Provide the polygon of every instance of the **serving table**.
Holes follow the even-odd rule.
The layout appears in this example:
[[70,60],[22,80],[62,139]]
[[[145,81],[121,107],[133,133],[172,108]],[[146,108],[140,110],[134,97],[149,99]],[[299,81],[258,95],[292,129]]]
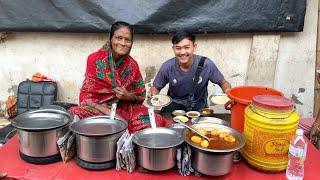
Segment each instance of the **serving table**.
[[[5,172],[9,178],[26,179],[81,179],[94,179],[129,180],[133,179],[138,180],[146,179],[150,180],[162,178],[168,180],[172,179],[176,180],[181,179],[204,179],[208,178],[219,179],[257,179],[261,180],[266,179],[285,179],[285,172],[275,173],[267,173],[255,170],[242,160],[238,163],[234,164],[233,168],[230,174],[220,177],[210,177],[206,176],[198,177],[193,174],[189,176],[180,176],[176,169],[174,169],[162,172],[151,172],[145,173],[139,172],[137,168],[133,173],[128,173],[124,170],[119,171],[119,172],[114,169],[99,171],[90,171],[82,168],[77,165],[75,159],[72,160],[66,163],[61,162],[45,165],[41,165],[29,164],[19,158],[19,140],[17,134],[3,146],[0,149],[0,172]],[[308,141],[308,150],[305,165],[305,172],[304,179],[316,179],[320,177],[320,152]]]

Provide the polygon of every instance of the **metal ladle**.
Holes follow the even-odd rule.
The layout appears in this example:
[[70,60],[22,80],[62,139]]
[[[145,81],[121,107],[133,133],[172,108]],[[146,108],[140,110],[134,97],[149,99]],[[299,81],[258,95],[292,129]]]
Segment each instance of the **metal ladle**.
[[113,103],[111,107],[111,111],[110,118],[112,120],[114,120],[116,112],[117,104],[115,103]]
[[194,132],[203,138],[209,141],[212,139],[202,134],[196,129],[192,127],[187,125],[176,118],[173,118],[173,122],[174,121],[185,127]]

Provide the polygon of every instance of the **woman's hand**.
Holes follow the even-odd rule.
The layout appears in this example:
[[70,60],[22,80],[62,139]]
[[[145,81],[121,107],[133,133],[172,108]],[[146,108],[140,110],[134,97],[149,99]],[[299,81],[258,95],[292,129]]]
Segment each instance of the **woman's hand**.
[[108,107],[106,107],[97,103],[92,103],[88,104],[88,105],[98,110],[104,114],[106,115],[110,115],[111,113],[111,109]]
[[115,90],[116,96],[118,99],[125,100],[134,100],[134,94],[126,90],[125,88],[121,87],[117,87],[113,90]]

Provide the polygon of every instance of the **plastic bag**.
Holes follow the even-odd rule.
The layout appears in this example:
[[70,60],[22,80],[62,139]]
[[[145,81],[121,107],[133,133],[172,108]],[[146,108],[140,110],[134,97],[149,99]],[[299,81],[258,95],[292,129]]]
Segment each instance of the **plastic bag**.
[[57,142],[59,149],[61,157],[64,163],[65,163],[69,160],[72,159],[75,154],[76,149],[75,148],[75,135],[70,131],[68,131],[65,135],[59,138]]
[[[68,131],[67,133],[62,136],[63,137],[58,138],[57,143],[60,153],[62,159],[65,164],[68,160],[69,160],[73,158],[76,152],[75,135],[72,131]],[[75,122],[79,120],[79,117],[75,115],[74,117],[74,121],[72,122]]]
[[129,135],[129,133],[127,129],[126,132],[122,134],[122,135],[117,142],[116,160],[116,170],[119,171],[123,168],[125,167],[125,163],[123,162],[122,153],[122,148],[125,142],[125,140]]
[[129,172],[133,172],[136,164],[135,160],[135,156],[133,147],[132,140],[133,134],[131,135],[129,135],[128,129],[119,139],[117,142],[116,162],[116,170],[119,171],[122,169],[126,169],[128,173]]
[[132,140],[133,135],[131,134],[129,138],[125,140],[124,147],[123,145],[124,149],[124,153],[127,160],[126,159],[126,163],[127,167],[126,165],[127,172],[133,172],[136,164],[136,160],[134,151],[133,147]]
[[178,171],[181,176],[186,176],[190,175],[191,172],[194,172],[194,170],[191,166],[191,151],[190,146],[186,145],[184,145],[182,146],[177,148],[177,156],[176,154],[177,161],[177,165]]

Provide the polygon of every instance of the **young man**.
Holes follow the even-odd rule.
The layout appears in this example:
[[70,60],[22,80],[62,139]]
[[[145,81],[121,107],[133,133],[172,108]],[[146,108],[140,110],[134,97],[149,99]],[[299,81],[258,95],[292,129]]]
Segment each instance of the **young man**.
[[[231,87],[230,83],[224,79],[224,77],[213,62],[213,61],[208,58],[197,55],[194,54],[197,46],[195,43],[195,36],[189,32],[185,31],[177,31],[172,38],[172,47],[175,57],[164,62],[156,76],[156,77],[150,90],[150,95],[157,95],[164,86],[169,82],[168,96],[172,97],[172,102],[169,106],[162,108],[161,112],[171,112],[177,109],[182,109],[186,111],[193,110],[198,110],[207,107],[207,100],[208,94],[207,87],[209,81],[219,85],[224,92]],[[197,77],[196,74],[200,74]]]

